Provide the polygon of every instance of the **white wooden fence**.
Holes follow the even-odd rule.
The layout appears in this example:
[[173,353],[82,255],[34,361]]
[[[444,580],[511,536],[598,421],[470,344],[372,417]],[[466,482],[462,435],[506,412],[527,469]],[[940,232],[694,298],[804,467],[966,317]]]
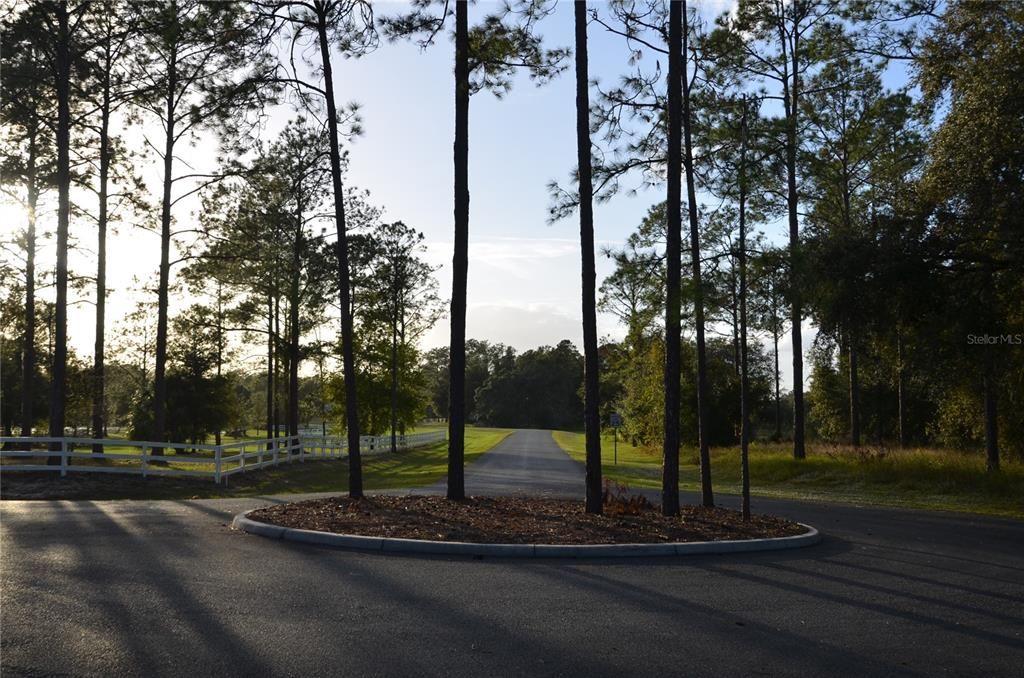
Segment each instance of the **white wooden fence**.
[[[61,476],[74,472],[134,474],[143,476],[210,477],[219,485],[228,476],[284,463],[303,462],[307,459],[338,459],[347,457],[348,446],[345,437],[297,436],[245,441],[219,445],[212,445],[65,437],[0,437],[0,472],[29,471],[59,471]],[[405,449],[431,444],[445,439],[446,432],[442,430],[396,437],[396,448]],[[360,450],[364,455],[391,451],[391,436],[360,436]],[[128,448],[134,451],[93,453],[91,448],[97,444],[112,448]],[[16,459],[26,459],[41,463],[1,462]],[[102,462],[75,463],[77,460],[105,460]],[[52,458],[59,458],[59,464],[47,462]],[[154,449],[162,449],[164,454],[153,454]]]

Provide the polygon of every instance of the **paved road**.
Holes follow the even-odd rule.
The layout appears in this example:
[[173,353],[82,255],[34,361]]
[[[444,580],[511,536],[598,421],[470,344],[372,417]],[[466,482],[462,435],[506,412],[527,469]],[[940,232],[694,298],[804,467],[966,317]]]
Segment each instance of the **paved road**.
[[[555,444],[550,431],[530,429],[516,431],[482,456],[465,470],[465,490],[468,495],[488,495],[525,494],[549,496],[575,496],[581,492],[585,481],[584,467],[570,457]],[[445,491],[446,481],[442,480],[430,488],[436,491]]]
[[0,669],[4,677],[24,675],[452,676],[535,675],[1024,676],[1024,522],[899,510],[760,501],[755,507],[812,522],[828,535],[822,545],[797,552],[604,562],[480,560],[364,554],[271,541],[230,530],[232,514],[279,498],[143,502],[4,502],[0,508]]

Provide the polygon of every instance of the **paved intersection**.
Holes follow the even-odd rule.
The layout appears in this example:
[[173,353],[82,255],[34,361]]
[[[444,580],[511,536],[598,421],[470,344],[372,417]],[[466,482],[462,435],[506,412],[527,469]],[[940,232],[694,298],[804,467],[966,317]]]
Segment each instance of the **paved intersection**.
[[[0,504],[0,666],[3,676],[72,675],[406,676],[557,675],[1024,676],[1024,522],[950,514],[757,500],[755,510],[779,513],[817,525],[827,536],[820,546],[793,552],[628,561],[522,561],[363,554],[266,540],[229,529],[234,513],[284,497],[188,501],[6,501]],[[517,482],[542,466],[552,494],[582,470],[550,449],[546,433],[518,432],[467,470],[467,491],[478,492],[503,478]],[[544,463],[522,462],[534,454]]]

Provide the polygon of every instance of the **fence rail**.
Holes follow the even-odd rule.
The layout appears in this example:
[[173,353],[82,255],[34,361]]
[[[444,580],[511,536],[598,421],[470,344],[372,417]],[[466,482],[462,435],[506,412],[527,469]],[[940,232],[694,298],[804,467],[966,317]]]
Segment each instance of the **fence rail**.
[[[65,476],[71,472],[127,474],[178,477],[210,477],[218,484],[231,475],[308,459],[339,459],[347,457],[348,445],[345,437],[300,435],[238,442],[216,445],[67,437],[0,437],[0,470],[5,473],[19,471],[53,471]],[[395,448],[401,450],[431,444],[445,439],[445,430],[415,434],[395,436]],[[360,450],[364,455],[392,451],[392,436],[360,436]],[[96,446],[131,451],[91,451]],[[21,463],[21,459],[46,459],[44,463]],[[165,454],[169,449],[175,454]],[[51,464],[50,459],[60,460]]]

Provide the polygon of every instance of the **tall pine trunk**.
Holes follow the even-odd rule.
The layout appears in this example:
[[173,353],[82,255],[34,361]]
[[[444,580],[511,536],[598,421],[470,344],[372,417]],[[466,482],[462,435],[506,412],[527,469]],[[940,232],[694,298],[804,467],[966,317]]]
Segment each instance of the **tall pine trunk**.
[[468,2],[455,2],[455,129],[453,149],[454,173],[454,225],[453,288],[451,305],[450,340],[449,426],[447,498],[453,500],[461,500],[465,498],[464,475],[465,375],[465,333],[467,298],[469,210],[468,161],[469,105],[470,101],[468,23]]
[[984,421],[985,435],[986,465],[988,473],[997,473],[1000,469],[998,438],[998,385],[994,367],[989,361],[983,378],[984,400]]
[[[398,345],[400,349],[404,351],[407,346],[406,340],[407,340],[406,324],[404,318],[403,318],[400,324],[398,334]],[[399,422],[398,425],[400,435],[406,435],[406,426],[405,422]],[[403,309],[405,303],[403,294],[403,302],[402,300]],[[398,374],[397,369],[395,374]]]
[[902,449],[908,447],[909,433],[906,422],[906,377],[904,361],[904,342],[902,332],[897,326],[897,391],[898,425],[899,444]]
[[739,325],[740,373],[741,388],[740,395],[740,433],[741,507],[743,520],[750,520],[750,489],[749,456],[750,427],[749,416],[749,381],[747,331],[747,280],[746,223],[746,142],[746,101],[741,120],[741,152],[739,172],[739,194],[738,198],[739,216]]
[[[683,59],[681,76],[683,80],[682,121],[684,140],[684,153],[683,160],[686,176],[690,234],[692,277],[694,297],[697,363],[697,409],[702,505],[706,507],[714,506],[714,501],[711,476],[707,418],[707,365],[704,322],[704,296],[701,273],[700,243],[693,161],[692,132],[692,119],[690,107],[690,87],[685,58]],[[688,29],[687,2],[682,1],[683,22],[683,57],[688,47]]]
[[28,158],[26,170],[27,188],[26,270],[24,328],[22,391],[21,436],[31,436],[35,418],[34,405],[34,392],[36,365],[35,334],[36,321],[35,302],[35,280],[36,232],[36,212],[39,196],[38,181],[36,176],[37,142],[38,128],[33,121],[28,140]]
[[[69,234],[70,198],[70,76],[71,64],[69,16],[66,2],[56,2],[54,6],[58,21],[55,70],[55,87],[57,96],[58,116],[56,135],[57,158],[58,209],[56,279],[56,298],[53,361],[51,375],[49,413],[49,436],[54,437],[64,437],[66,399],[68,271],[67,256]],[[53,456],[48,458],[48,464],[55,465],[62,463],[60,458]],[[60,449],[59,443],[53,449]]]
[[741,352],[740,345],[740,320],[738,280],[735,271],[731,271],[730,276],[730,313],[732,320],[734,372],[738,377],[740,373]]
[[790,280],[793,360],[793,388],[794,410],[793,446],[794,459],[806,458],[803,376],[802,333],[801,329],[802,315],[802,299],[800,287],[800,272],[802,268],[798,219],[797,162],[797,146],[799,102],[798,39],[794,35],[792,53],[790,57],[792,72],[792,83],[788,76],[783,78],[783,91],[786,119],[786,150],[787,206],[789,233]]
[[359,429],[356,380],[353,342],[354,338],[353,315],[351,310],[350,279],[347,233],[340,160],[337,114],[334,93],[332,68],[330,58],[330,45],[328,41],[326,9],[318,3],[318,38],[323,71],[330,147],[331,170],[335,212],[342,334],[342,357],[344,377],[346,427],[349,462],[349,497],[361,498],[363,494],[361,459],[359,444]]
[[293,271],[292,287],[289,300],[289,357],[288,361],[289,373],[289,385],[287,403],[288,410],[287,417],[289,436],[297,436],[299,424],[299,372],[300,356],[298,268]]
[[777,307],[775,304],[775,293],[773,288],[772,294],[773,296],[773,320],[772,324],[773,344],[774,370],[774,388],[775,422],[774,440],[779,442],[782,438],[781,392],[780,385],[779,347],[779,325],[777,319]]
[[[216,377],[219,386],[222,378],[222,369],[224,358],[224,320],[222,288],[222,284],[218,279],[217,284],[217,300],[216,319],[217,323],[216,332],[217,349],[216,362]],[[215,433],[215,445],[222,445],[222,436],[219,424]]]
[[599,362],[596,317],[596,267],[594,253],[594,240],[593,197],[589,111],[589,89],[587,35],[587,13],[585,0],[576,0],[574,4],[576,92],[576,132],[579,185],[582,302],[585,377],[584,388],[584,407],[586,450],[586,513],[602,514],[601,424],[599,406]]
[[398,259],[392,265],[392,280],[390,288],[391,300],[391,315],[389,319],[391,334],[390,361],[390,446],[392,454],[397,452],[398,416],[399,343],[399,328],[404,316],[404,297],[401,292],[402,285],[406,278],[405,273],[404,260]]
[[267,305],[267,379],[266,402],[266,436],[268,440],[267,450],[273,449],[274,411],[275,370],[274,365],[274,327],[273,322],[274,316],[273,293],[268,290]]
[[858,351],[856,341],[852,334],[848,334],[849,391],[850,438],[852,446],[857,447],[861,446],[860,413],[860,387],[858,365]]
[[[273,392],[273,439],[281,438],[279,428],[281,419],[280,414],[280,378],[282,354],[280,343],[282,335],[280,325],[280,314],[281,292],[275,289],[273,312],[274,331],[272,335],[273,339],[273,367],[275,388]],[[280,444],[275,440],[276,447],[280,448]]]
[[[155,351],[152,440],[163,441],[166,437],[166,369],[168,326],[169,280],[169,255],[171,235],[171,223],[173,168],[173,158],[175,139],[174,113],[177,87],[176,49],[168,65],[167,91],[166,95],[165,142],[163,164],[163,187],[161,217],[161,256],[159,269],[157,334]],[[163,454],[163,448],[154,448],[150,454],[159,455]]]
[[392,318],[390,357],[390,445],[392,454],[397,452],[397,420],[398,398],[398,341],[397,320]]
[[[109,126],[111,105],[110,96],[111,85],[110,80],[111,66],[109,52],[103,70],[104,75],[99,133],[100,157],[99,174],[97,250],[96,302],[92,405],[92,432],[95,439],[105,438],[105,322],[106,280],[106,241],[108,221],[108,191],[110,156]],[[92,453],[102,453],[104,448],[102,444],[93,444]]]
[[303,226],[303,203],[301,197],[302,189],[301,180],[295,189],[296,203],[296,228],[292,243],[293,247],[291,263],[289,295],[289,344],[289,372],[287,410],[287,420],[289,436],[298,436],[299,414],[299,378],[300,348],[300,308],[301,262],[302,253],[305,246]]
[[681,155],[683,118],[683,80],[686,76],[682,63],[684,5],[673,1],[670,5],[669,24],[667,102],[668,142],[666,224],[666,263],[667,267],[665,321],[664,402],[664,423],[662,489],[662,511],[664,515],[673,516],[679,514],[679,448],[680,444],[681,300],[681,189],[682,161]]
[[291,276],[288,301],[289,309],[289,356],[288,361],[289,373],[287,407],[287,421],[289,436],[298,436],[299,416],[299,374],[300,352],[300,295],[301,253],[304,246],[302,226],[302,208],[300,203],[297,210],[297,218],[298,226],[295,234],[290,272]]

